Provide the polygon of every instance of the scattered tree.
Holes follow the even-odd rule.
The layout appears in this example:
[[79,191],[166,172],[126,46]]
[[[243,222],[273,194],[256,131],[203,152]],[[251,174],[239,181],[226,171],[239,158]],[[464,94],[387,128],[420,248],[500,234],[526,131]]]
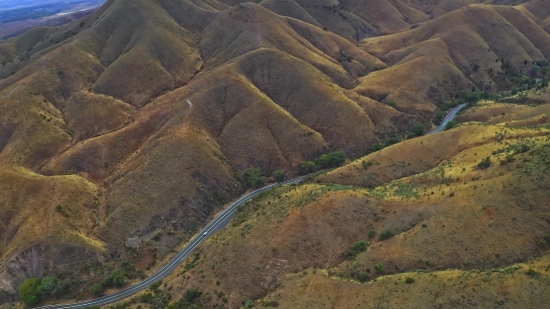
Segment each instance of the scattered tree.
[[246,183],[251,187],[256,188],[260,188],[264,183],[261,170],[260,168],[252,168],[245,171],[244,176]]
[[393,231],[394,230],[388,229],[380,233],[379,238],[381,240],[386,240],[393,237],[395,235]]
[[30,306],[34,305],[40,302],[41,297],[42,293],[41,288],[41,283],[40,279],[36,278],[31,278],[25,280],[19,289],[19,296],[21,301],[27,305]]
[[378,275],[381,275],[379,274],[383,273],[383,266],[381,262],[377,262],[375,265],[375,270]]
[[273,172],[273,176],[274,178],[277,182],[281,182],[285,179],[285,175],[284,171],[280,170],[277,170]]
[[457,123],[454,121],[452,120],[448,122],[445,127],[445,130],[449,130],[457,126]]
[[317,169],[317,165],[312,161],[305,161],[301,163],[300,167],[301,173],[305,175],[308,174],[315,172]]
[[491,163],[491,158],[490,156],[485,158],[477,165],[478,169],[486,169],[490,167]]
[[202,292],[197,289],[187,289],[185,295],[185,300],[190,303],[192,303],[201,296]]
[[364,240],[360,240],[351,244],[351,245],[346,255],[347,255],[348,259],[352,260],[360,253],[366,251],[366,250],[368,247],[368,242]]

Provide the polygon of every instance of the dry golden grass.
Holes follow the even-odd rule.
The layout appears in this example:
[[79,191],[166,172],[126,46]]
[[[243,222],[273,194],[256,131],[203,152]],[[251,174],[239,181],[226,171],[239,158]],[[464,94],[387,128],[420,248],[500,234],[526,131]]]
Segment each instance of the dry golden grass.
[[[336,294],[326,293],[327,298],[317,303],[319,293],[349,283],[321,275],[313,276],[319,283],[294,295],[287,289],[289,282],[304,275],[283,275],[287,273],[296,273],[313,266],[327,270],[333,276],[358,279],[361,274],[369,278],[375,277],[374,264],[382,261],[386,274],[399,274],[367,283],[369,288],[384,290],[386,280],[403,283],[405,277],[412,276],[427,292],[415,298],[413,306],[422,307],[425,302],[431,302],[431,294],[439,290],[439,303],[446,308],[454,304],[454,288],[426,279],[435,276],[450,280],[471,272],[446,271],[429,274],[407,273],[416,269],[439,270],[462,268],[468,270],[508,267],[541,252],[536,242],[550,232],[546,192],[550,182],[543,166],[536,165],[540,157],[548,157],[548,147],[538,151],[535,145],[548,145],[550,132],[546,129],[520,129],[472,124],[446,132],[401,143],[364,158],[378,161],[366,169],[358,161],[316,179],[339,184],[309,184],[296,187],[286,187],[264,194],[245,205],[226,229],[198,249],[196,267],[186,272],[183,266],[167,280],[170,292],[180,296],[187,288],[198,287],[211,297],[202,299],[208,305],[220,305],[225,296],[229,308],[239,308],[241,302],[269,295],[268,300],[276,300],[284,307],[289,304],[314,308],[328,306],[347,308],[349,299],[335,300]],[[483,171],[477,167],[480,160],[499,150],[518,143],[532,144],[531,151],[515,155],[515,163],[498,163],[510,152],[494,155],[489,169]],[[371,305],[383,297],[387,302],[398,304],[413,291],[405,290],[395,295],[372,294],[368,297],[359,298],[361,304]],[[371,242],[369,249],[352,261],[346,261],[345,254],[351,243],[361,239]],[[350,186],[357,179],[368,175],[371,170],[382,175],[379,186],[372,189]],[[388,228],[398,235],[388,240],[381,240],[377,236]],[[477,297],[475,302],[486,303],[495,301],[494,297]],[[529,306],[529,302],[522,296],[510,301]],[[497,289],[492,277],[484,283]],[[378,233],[373,239],[367,235],[371,228]],[[349,282],[359,289],[366,289],[364,285]],[[470,286],[474,286],[482,278],[472,279]],[[525,266],[520,276],[525,276]]]
[[[39,28],[0,44],[0,60],[15,60],[0,67],[0,183],[3,204],[0,211],[0,259],[13,261],[39,249],[45,267],[36,269],[32,276],[77,271],[85,264],[67,266],[68,260],[112,260],[113,256],[127,257],[123,244],[133,236],[165,255],[181,241],[187,239],[224,204],[244,192],[237,177],[247,168],[261,167],[267,176],[279,168],[294,175],[299,164],[331,149],[343,150],[349,157],[358,157],[379,140],[407,132],[417,120],[426,123],[438,104],[477,83],[490,83],[494,77],[485,70],[500,70],[495,58],[505,59],[529,71],[532,60],[542,60],[548,53],[548,36],[542,29],[547,12],[534,10],[535,0],[516,8],[475,5],[460,9],[467,2],[421,2],[400,0],[352,1],[340,6],[337,1],[261,1],[230,7],[244,1],[138,0],[111,1],[81,21],[54,28]],[[370,227],[380,231],[389,227],[402,234],[358,257],[364,268],[371,267],[369,258],[386,259],[390,269],[410,270],[422,264],[419,259],[435,253],[417,244],[427,239],[437,248],[438,269],[457,266],[450,256],[459,256],[467,267],[501,265],[524,259],[537,250],[529,242],[520,253],[515,247],[539,237],[546,225],[543,205],[524,212],[516,204],[546,199],[529,181],[513,174],[513,164],[492,167],[490,173],[472,169],[484,155],[503,145],[495,144],[507,130],[506,142],[548,135],[545,129],[505,128],[547,125],[547,107],[505,106],[494,104],[466,113],[463,119],[490,122],[495,126],[471,125],[437,135],[411,140],[367,157],[379,162],[364,169],[362,159],[316,179],[321,183],[281,189],[254,202],[238,216],[245,221],[219,234],[201,249],[203,264],[186,275],[191,276],[178,290],[198,284],[206,291],[223,290],[231,307],[238,307],[243,300],[265,296],[280,275],[314,265],[350,275],[343,253],[351,242],[364,237]],[[457,239],[453,229],[462,231],[467,222],[488,222],[497,213],[503,225],[466,231],[461,239],[468,243],[478,239],[474,232],[485,231],[469,254],[457,253],[459,244],[447,250],[443,245]],[[510,197],[512,191],[502,190],[501,196],[475,191],[455,178],[468,179],[483,188],[505,181],[521,181],[522,201]],[[510,237],[511,219],[539,224],[517,228],[523,235]],[[22,272],[7,279],[15,287],[28,275]],[[436,173],[442,170],[453,178],[448,187]],[[360,47],[354,44],[365,37],[397,32],[401,33],[364,40]],[[546,93],[531,92],[531,100],[544,101]],[[491,236],[496,232],[508,241],[499,243]],[[454,11],[436,20],[427,19],[447,11]],[[155,233],[166,232],[160,241],[152,240]],[[429,222],[429,228],[418,231],[421,222]],[[147,256],[138,265],[143,268],[152,257]],[[537,158],[535,154],[522,154],[521,159]],[[179,286],[181,275],[168,284]],[[221,300],[214,297],[207,301],[211,306]],[[383,103],[397,102],[397,110]],[[453,160],[457,167],[449,167],[445,160]],[[469,70],[479,63],[479,73]],[[486,214],[477,209],[487,204]],[[354,188],[342,184],[377,188]]]
[[[308,269],[300,273],[285,275],[281,281],[281,287],[273,292],[267,297],[258,301],[259,304],[276,301],[283,308],[431,308],[545,308],[549,305],[550,257],[546,257],[520,264],[515,264],[504,268],[476,271],[451,270],[425,273],[415,272],[386,276],[374,281],[364,284],[331,278],[324,271]],[[531,268],[538,273],[531,277],[526,273]],[[413,278],[415,283],[406,283],[407,278]]]
[[[389,69],[364,77],[356,90],[378,100],[392,100],[406,108],[410,108],[402,101],[425,105],[424,110],[433,109],[428,102],[440,103],[467,86],[471,82],[484,91],[510,87],[501,74],[500,64],[495,61],[499,59],[509,62],[520,74],[528,74],[533,61],[543,60],[548,53],[550,35],[537,26],[533,16],[524,10],[505,7],[497,7],[485,5],[471,5],[425,23],[410,31],[381,37],[367,39],[362,42],[363,49],[393,66]],[[414,80],[405,75],[415,73]],[[383,87],[385,83],[390,83],[392,87]]]
[[550,123],[549,114],[550,116],[550,105],[546,104],[534,106],[505,103],[484,102],[462,114],[458,119],[458,121],[469,121],[482,122],[492,124],[505,124],[506,126],[521,127],[543,126]]

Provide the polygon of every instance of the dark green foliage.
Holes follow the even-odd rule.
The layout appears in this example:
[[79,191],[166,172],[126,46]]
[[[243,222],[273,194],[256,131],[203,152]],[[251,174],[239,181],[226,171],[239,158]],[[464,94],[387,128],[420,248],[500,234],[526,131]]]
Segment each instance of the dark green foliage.
[[120,268],[121,270],[124,274],[124,276],[130,279],[134,277],[134,274],[136,270],[135,265],[131,263],[127,260],[125,260],[120,264]]
[[366,251],[369,245],[367,241],[363,240],[359,240],[351,244],[351,245],[346,254],[347,258],[351,260],[355,259],[356,256],[360,253]]
[[345,157],[342,151],[336,151],[330,153],[321,155],[315,162],[318,168],[322,169],[326,169],[328,168],[341,166],[345,161]]
[[301,163],[300,167],[300,171],[302,175],[309,174],[320,170],[337,167],[343,165],[345,162],[345,157],[343,151],[335,151],[330,153],[321,155],[319,158],[313,161],[305,161]]
[[115,270],[110,273],[108,277],[104,279],[101,283],[102,286],[105,287],[111,288],[116,287],[122,287],[124,283],[124,272],[120,270]]
[[491,157],[489,156],[484,159],[477,165],[478,169],[486,169],[490,167],[491,163]]
[[374,165],[374,161],[373,160],[365,161],[363,159],[362,164],[363,168],[366,169],[367,169],[373,165]]
[[411,277],[406,277],[405,283],[406,282],[407,284],[411,284],[415,282],[415,279]]
[[387,105],[395,109],[399,108],[398,107],[397,103],[393,101],[391,101],[387,103]]
[[519,154],[527,152],[531,149],[531,146],[526,143],[519,143],[517,144],[511,146],[511,147],[515,154]]
[[301,174],[305,175],[308,174],[315,172],[317,169],[317,165],[312,161],[305,161],[300,164],[300,168]]
[[454,121],[452,120],[448,122],[445,127],[445,130],[449,130],[457,126],[457,123]]
[[153,283],[149,288],[152,291],[156,293],[159,289],[160,287],[160,283],[158,282]]
[[385,148],[384,144],[376,143],[372,145],[369,150],[369,153],[371,153],[379,151]]
[[386,240],[391,238],[395,235],[393,231],[390,229],[388,229],[380,233],[379,238],[381,240]]
[[104,288],[103,287],[101,284],[94,284],[90,289],[90,293],[97,297],[102,295],[103,293]]
[[253,168],[246,170],[244,174],[244,178],[248,186],[255,188],[260,188],[264,183],[261,170],[260,168]]
[[280,170],[277,170],[273,172],[273,176],[274,178],[277,182],[281,182],[285,179],[285,175],[284,171]]
[[153,294],[151,293],[145,293],[140,296],[140,301],[143,303],[150,303],[153,299]]
[[41,297],[42,293],[41,288],[41,283],[40,279],[36,278],[31,278],[25,280],[19,289],[19,297],[22,302],[29,306],[34,305],[40,302]]
[[370,238],[374,238],[376,235],[376,231],[374,229],[370,229],[368,232],[368,237]]
[[201,296],[202,292],[197,289],[187,289],[185,293],[185,301],[192,303]]
[[443,111],[439,110],[435,113],[433,120],[431,121],[436,125],[440,125],[445,117],[446,115],[447,114]]
[[254,305],[254,301],[252,300],[248,300],[245,305],[246,308],[252,308]]
[[381,262],[377,262],[375,265],[375,270],[377,274],[379,274],[383,273],[383,266]]
[[409,137],[413,138],[414,137],[420,137],[420,136],[424,135],[424,127],[421,123],[417,122],[416,122],[413,127],[409,135]]
[[67,282],[63,281],[64,280],[59,280],[54,277],[50,276],[47,276],[41,279],[41,289],[43,294],[48,294],[52,296],[59,296],[66,290],[67,286]]
[[395,137],[393,137],[386,140],[385,145],[385,147],[388,147],[392,145],[396,144],[400,142],[399,138]]
[[345,61],[352,62],[354,58],[349,54],[345,51],[344,50],[340,50],[339,53],[340,53],[340,57],[339,61],[341,62]]
[[539,275],[540,273],[535,271],[535,270],[531,268],[525,273],[529,276],[534,277]]

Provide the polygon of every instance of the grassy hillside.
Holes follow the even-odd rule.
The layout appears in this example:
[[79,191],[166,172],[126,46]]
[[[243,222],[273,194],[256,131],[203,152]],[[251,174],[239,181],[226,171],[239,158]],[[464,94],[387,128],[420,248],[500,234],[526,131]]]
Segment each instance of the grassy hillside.
[[[362,279],[378,259],[386,265],[386,274],[409,272],[430,262],[429,269],[505,267],[524,261],[543,250],[535,244],[546,232],[544,197],[546,178],[525,172],[546,164],[548,112],[549,34],[545,29],[550,12],[545,1],[506,2],[385,0],[366,1],[265,1],[112,0],[87,17],[59,27],[39,27],[0,44],[0,181],[2,200],[0,215],[0,303],[16,301],[18,288],[25,279],[56,276],[68,285],[62,291],[67,299],[86,299],[116,286],[94,287],[122,267],[131,283],[153,272],[160,262],[178,248],[226,204],[251,188],[245,171],[259,167],[263,183],[273,181],[273,172],[281,171],[289,178],[303,172],[302,163],[334,151],[342,151],[350,163],[303,186],[281,188],[256,200],[241,211],[229,228],[201,247],[192,270],[183,275],[181,270],[166,283],[179,293],[194,287],[204,290],[201,303],[237,308],[249,299],[271,296],[280,276],[314,266],[330,272],[331,277]],[[374,153],[369,152],[430,130],[433,116],[473,92],[499,101],[483,102],[459,116],[467,125],[437,135],[411,139]],[[372,243],[370,249],[347,262],[346,253],[352,243],[363,238]],[[378,233],[391,228],[399,236],[382,242],[368,235],[370,228]],[[510,147],[526,143],[530,150],[515,155]],[[487,170],[476,167],[490,153],[492,165]],[[483,223],[476,229],[462,230],[480,217]],[[434,249],[417,245],[429,239]],[[492,238],[497,232],[506,242]],[[469,252],[459,252],[467,244]]]
[[[471,123],[457,129],[400,143],[319,177],[308,184],[284,187],[262,195],[243,206],[227,228],[205,243],[194,256],[169,278],[163,292],[178,296],[193,288],[202,290],[201,303],[205,306],[226,306],[237,309],[248,300],[255,300],[258,305],[278,302],[280,306],[318,308],[347,307],[359,304],[371,307],[380,302],[392,308],[416,295],[407,306],[422,307],[435,301],[444,309],[460,304],[473,307],[494,302],[536,307],[546,302],[544,298],[531,299],[530,293],[541,289],[547,280],[548,264],[546,237],[550,231],[546,192],[548,188],[547,166],[550,130],[541,128],[529,129]],[[514,290],[513,297],[505,298],[499,291],[510,289],[517,280],[535,284],[526,290]],[[363,240],[369,243],[367,250],[353,251],[352,243]],[[476,292],[480,282],[495,294]],[[460,289],[468,301],[463,303],[456,295],[456,289]],[[386,294],[389,286],[397,288],[398,293]],[[347,297],[338,290],[345,289],[354,297]],[[522,264],[537,256],[546,256],[542,259]],[[414,278],[414,283],[405,283],[407,277]],[[382,263],[382,270],[377,271],[376,263]],[[480,164],[488,156],[488,166]],[[360,181],[377,180],[366,185]],[[521,118],[521,110],[513,114]]]

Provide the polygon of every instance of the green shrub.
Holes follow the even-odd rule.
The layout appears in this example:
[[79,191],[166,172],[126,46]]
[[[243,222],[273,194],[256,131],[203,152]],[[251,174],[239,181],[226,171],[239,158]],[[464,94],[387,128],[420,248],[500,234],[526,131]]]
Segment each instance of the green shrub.
[[192,303],[201,296],[202,292],[197,289],[187,289],[185,295],[185,300],[190,303]]
[[273,176],[274,178],[277,182],[281,182],[285,179],[285,175],[284,171],[280,170],[277,170],[273,172]]
[[111,288],[116,287],[122,287],[124,283],[124,275],[123,271],[119,270],[115,270],[110,273],[108,277],[104,279],[101,283],[102,286],[105,287]]
[[154,282],[156,283],[150,284],[152,285],[148,288],[152,291],[156,293],[160,287],[160,283],[158,282]]
[[253,308],[254,304],[254,301],[252,300],[248,300],[245,305],[246,308]]
[[399,108],[398,107],[398,105],[395,101],[391,101],[387,103],[387,105],[395,109]]
[[365,161],[363,159],[362,164],[362,165],[364,169],[368,169],[370,167],[374,164],[374,161],[373,160]]
[[22,302],[29,306],[34,305],[40,302],[41,297],[42,293],[41,288],[41,283],[40,279],[36,278],[31,278],[25,280],[19,289],[19,297]]
[[380,143],[376,143],[372,145],[369,150],[370,153],[376,152],[381,150],[385,148],[386,147],[382,144]]
[[377,262],[375,265],[375,270],[377,274],[379,274],[383,273],[383,266],[381,262]]
[[90,293],[97,297],[101,296],[103,293],[104,288],[103,287],[101,284],[94,284],[90,289]]
[[457,123],[456,122],[451,120],[451,121],[448,122],[445,127],[445,130],[449,130],[457,126]]
[[487,157],[484,159],[477,165],[478,169],[486,169],[490,167],[491,163],[491,158],[489,157]]
[[379,238],[381,240],[386,240],[391,238],[395,235],[393,231],[390,229],[388,229],[380,233]]
[[143,303],[150,303],[153,299],[153,294],[151,293],[145,293],[140,296],[140,301]]
[[312,161],[304,161],[306,162],[302,162],[300,166],[301,174],[305,175],[308,174],[315,172],[317,169],[317,165]]
[[255,188],[260,188],[264,183],[261,170],[260,168],[253,168],[246,170],[244,174],[244,178],[248,186]]
[[535,269],[530,268],[526,273],[528,275],[532,277],[534,277],[538,275],[539,273],[534,270]]
[[58,296],[62,294],[67,287],[67,283],[65,281],[59,280],[54,277],[50,276],[47,276],[41,279],[41,288],[42,294],[48,294],[52,296]]
[[358,254],[365,251],[368,247],[368,242],[364,240],[360,240],[351,244],[351,245],[346,255],[347,255],[348,259],[355,259],[355,258],[357,255]]
[[405,283],[406,282],[407,284],[411,284],[415,282],[415,279],[411,277],[406,277]]
[[374,238],[376,235],[376,231],[374,229],[370,229],[368,232],[368,237],[370,238]]
[[410,137],[419,137],[423,135],[424,135],[424,127],[421,123],[417,122],[416,122],[413,127],[411,131]]
[[435,113],[433,120],[432,121],[434,124],[439,126],[442,122],[446,115],[447,114],[443,111],[439,110]]

